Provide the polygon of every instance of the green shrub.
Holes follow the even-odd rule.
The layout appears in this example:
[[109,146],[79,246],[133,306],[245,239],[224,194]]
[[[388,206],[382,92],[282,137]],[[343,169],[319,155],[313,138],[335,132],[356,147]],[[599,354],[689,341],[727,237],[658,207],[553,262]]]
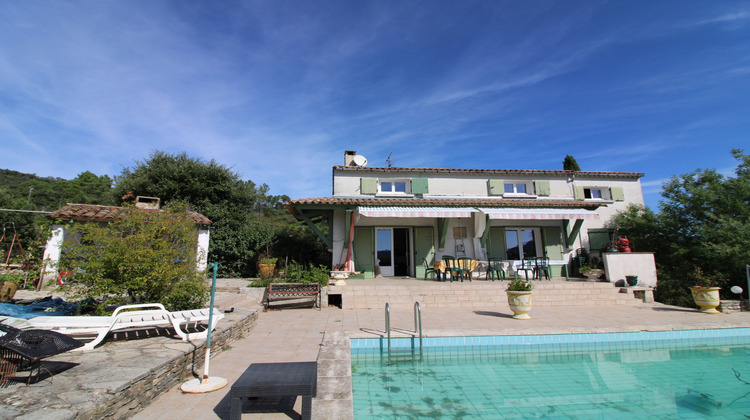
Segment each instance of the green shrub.
[[204,306],[209,294],[209,286],[204,276],[196,267],[197,229],[184,210],[144,211],[133,209],[128,215],[109,224],[77,223],[71,226],[71,238],[78,238],[77,242],[68,246],[59,266],[75,273],[62,288],[78,298],[91,299],[105,304],[118,305],[137,302],[144,303],[160,302],[172,310],[190,309]]
[[273,282],[273,279],[269,278],[260,278],[253,280],[250,285],[250,287],[264,287],[262,288],[268,287],[269,284]]
[[23,284],[26,274],[24,273],[4,273],[0,275],[0,284],[4,282],[9,282],[16,283],[19,287]]
[[330,269],[327,267],[322,265],[314,266],[313,264],[303,265],[292,261],[287,266],[285,270],[286,278],[288,282],[309,283],[319,283],[322,287],[327,286],[330,279]]
[[531,291],[533,287],[531,282],[520,279],[515,279],[509,283],[507,290],[510,291]]

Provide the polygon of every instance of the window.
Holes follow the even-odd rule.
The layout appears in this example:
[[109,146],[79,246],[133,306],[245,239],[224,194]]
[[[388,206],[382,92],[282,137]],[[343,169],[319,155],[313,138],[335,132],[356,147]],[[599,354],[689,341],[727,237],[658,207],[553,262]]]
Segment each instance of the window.
[[540,255],[538,252],[538,244],[535,238],[539,237],[539,233],[538,229],[508,229],[505,231],[506,237],[506,255],[509,260],[521,260],[527,258],[532,258]]
[[379,181],[379,193],[384,194],[406,194],[409,192],[408,189],[409,182],[405,180],[394,180],[390,181]]
[[574,192],[574,197],[577,199],[606,200],[612,200],[612,194],[609,187],[586,187],[576,186]]
[[504,193],[509,194],[528,194],[527,185],[526,183],[504,183]]
[[602,190],[597,188],[584,188],[584,198],[591,199],[602,199],[603,197]]

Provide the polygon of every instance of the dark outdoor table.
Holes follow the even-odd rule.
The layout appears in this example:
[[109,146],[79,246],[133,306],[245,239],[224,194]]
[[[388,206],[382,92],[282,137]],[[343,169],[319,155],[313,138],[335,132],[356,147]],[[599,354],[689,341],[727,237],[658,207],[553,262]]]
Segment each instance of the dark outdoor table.
[[311,407],[312,397],[316,395],[317,369],[317,362],[291,362],[289,363],[257,363],[251,364],[232,386],[230,393],[230,420],[239,420],[242,414],[243,398],[265,397],[302,396],[301,419],[311,419]]

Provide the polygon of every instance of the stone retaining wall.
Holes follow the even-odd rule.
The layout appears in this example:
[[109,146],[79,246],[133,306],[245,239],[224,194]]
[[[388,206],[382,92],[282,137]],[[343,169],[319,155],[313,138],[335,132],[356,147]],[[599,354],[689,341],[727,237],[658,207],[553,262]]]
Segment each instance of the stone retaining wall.
[[[114,394],[110,403],[105,407],[99,407],[93,412],[87,413],[79,412],[75,419],[122,419],[132,416],[143,409],[159,396],[184,382],[193,376],[193,372],[202,373],[202,368],[205,357],[206,348],[205,342],[199,346],[196,346],[192,352],[186,353],[160,366],[154,367],[150,373],[136,381],[128,388]],[[226,329],[212,332],[211,357],[220,353],[235,340],[241,338],[254,327],[258,316],[256,311],[249,316],[231,325]]]

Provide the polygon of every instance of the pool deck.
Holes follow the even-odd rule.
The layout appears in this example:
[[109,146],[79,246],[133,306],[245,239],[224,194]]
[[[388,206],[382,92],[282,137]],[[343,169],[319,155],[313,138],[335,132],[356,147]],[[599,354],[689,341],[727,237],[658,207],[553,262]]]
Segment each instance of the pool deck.
[[[285,309],[257,313],[257,321],[251,330],[221,349],[215,349],[210,365],[210,376],[227,378],[229,386],[214,392],[199,394],[183,394],[177,386],[157,397],[140,412],[116,417],[140,420],[175,419],[229,419],[229,394],[231,386],[251,363],[318,361],[318,395],[313,401],[313,419],[348,419],[352,417],[351,378],[345,379],[351,371],[346,350],[347,336],[355,338],[379,337],[384,334],[384,309],[349,310],[330,307],[321,309]],[[422,308],[423,332],[425,336],[501,335],[584,333],[725,328],[750,328],[750,312],[704,314],[692,309],[641,303],[622,305],[576,306],[541,306],[531,309],[532,320],[514,320],[506,302],[481,308]],[[98,404],[106,404],[107,395],[127,386],[130,380],[158,370],[174,354],[181,354],[193,347],[174,338],[158,336],[144,339],[109,342],[90,352],[72,352],[54,358],[56,363],[69,362],[66,369],[33,385],[17,384],[0,389],[0,418],[31,418],[27,412],[15,417],[19,406],[13,400],[34,398],[32,406],[57,419],[77,419],[76,409],[92,403],[89,398],[96,393]],[[243,316],[253,316],[260,307],[253,299],[237,292],[247,280],[220,280],[216,304],[222,310],[235,309],[220,323],[220,327],[240,322]],[[394,337],[414,334],[414,315],[412,309],[391,308],[391,325]],[[288,412],[243,414],[242,419],[280,419],[299,418],[302,398],[298,398]]]
[[[184,394],[175,388],[158,398],[144,410],[131,418],[138,420],[174,419],[184,418],[217,419],[229,419],[229,390],[231,385],[251,363],[305,361],[317,361],[323,337],[347,335],[353,338],[380,337],[384,332],[384,310],[344,310],[330,306],[320,311],[313,309],[288,309],[260,313],[256,326],[246,337],[233,343],[232,348],[219,354],[211,360],[211,375],[227,378],[230,386],[214,392],[203,394]],[[620,306],[539,307],[531,310],[532,320],[514,320],[507,304],[481,309],[458,309],[436,308],[422,311],[423,332],[427,336],[495,335],[584,333],[750,327],[750,312],[738,312],[723,314],[704,314],[692,309],[673,307],[656,303]],[[329,389],[319,385],[318,397],[313,400],[313,418],[326,419],[351,419],[351,401],[341,394],[341,385],[348,386],[345,380]],[[395,336],[412,334],[414,329],[413,310],[391,310],[391,325]],[[242,419],[280,419],[297,418],[295,412],[243,414]],[[300,397],[293,411],[300,413]],[[325,375],[322,364],[318,375]]]

